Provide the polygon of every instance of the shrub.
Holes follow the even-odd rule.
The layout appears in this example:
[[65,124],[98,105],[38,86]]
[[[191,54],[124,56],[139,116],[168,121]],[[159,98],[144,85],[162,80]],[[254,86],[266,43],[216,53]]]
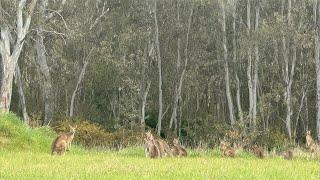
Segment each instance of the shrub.
[[69,125],[76,126],[77,124],[76,134],[74,140],[74,142],[88,148],[98,147],[107,148],[113,148],[120,149],[128,146],[135,145],[143,143],[142,142],[140,127],[133,127],[132,129],[120,128],[112,133],[107,131],[100,125],[91,121],[79,118],[64,118],[66,119],[56,122],[54,129],[59,133],[64,132],[69,132]]

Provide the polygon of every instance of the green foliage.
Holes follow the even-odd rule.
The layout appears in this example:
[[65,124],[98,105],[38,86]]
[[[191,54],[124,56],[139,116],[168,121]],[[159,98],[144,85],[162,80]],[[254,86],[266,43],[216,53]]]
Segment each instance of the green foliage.
[[35,128],[33,129],[29,128],[24,124],[23,124],[21,119],[12,113],[0,113],[0,149],[4,149],[12,151],[22,151],[27,150],[25,151],[46,152],[50,151],[51,144],[56,134],[48,127]]
[[[204,146],[204,147],[208,146],[211,147],[219,144],[221,139],[225,136],[226,132],[227,132],[228,126],[225,121],[213,120],[212,121],[213,117],[209,115],[210,116],[198,117],[196,118],[191,121],[191,120],[188,122],[193,122],[186,128],[186,132],[187,136],[185,138],[190,145],[194,147],[200,146]],[[213,121],[214,123],[209,123]]]
[[255,144],[257,144],[268,148],[268,150],[276,149],[279,150],[284,150],[290,146],[290,142],[285,134],[279,130],[275,129],[273,129],[266,133],[262,133],[256,136],[256,137],[253,142]]

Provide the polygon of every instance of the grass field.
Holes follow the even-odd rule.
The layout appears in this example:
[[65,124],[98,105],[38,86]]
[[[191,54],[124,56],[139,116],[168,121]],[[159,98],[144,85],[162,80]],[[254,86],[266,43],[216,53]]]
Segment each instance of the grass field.
[[0,179],[295,179],[320,180],[320,166],[319,161],[304,159],[306,158],[298,158],[292,161],[288,161],[278,157],[268,158],[261,160],[251,156],[245,156],[234,158],[221,157],[214,152],[200,153],[195,153],[187,158],[175,158],[149,159],[144,156],[142,148],[131,148],[116,152],[103,152],[78,150],[69,152],[63,156],[51,156],[49,152],[47,153],[17,152],[0,151]]
[[124,149],[120,151],[113,151],[107,150],[103,151],[87,150],[75,146],[63,156],[52,156],[50,153],[50,147],[52,140],[57,136],[54,132],[48,128],[29,129],[22,123],[20,119],[13,114],[0,115],[0,180],[5,179],[113,179],[220,179],[277,179],[320,180],[320,160],[311,159],[307,154],[300,156],[291,161],[284,160],[280,157],[268,157],[264,159],[258,159],[251,154],[243,153],[239,153],[236,158],[221,157],[219,150],[201,151],[189,151],[189,157],[185,158],[173,158],[151,159],[145,157],[142,147],[135,147]]

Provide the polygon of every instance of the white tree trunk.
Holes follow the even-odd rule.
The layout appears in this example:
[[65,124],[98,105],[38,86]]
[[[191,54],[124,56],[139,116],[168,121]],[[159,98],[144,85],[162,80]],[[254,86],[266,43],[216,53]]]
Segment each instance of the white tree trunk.
[[22,111],[24,123],[27,125],[29,125],[29,117],[27,111],[26,105],[24,92],[23,87],[23,83],[21,79],[21,75],[19,65],[17,64],[15,71],[15,76],[16,82],[18,89],[19,95],[19,99]]
[[230,89],[230,79],[229,75],[228,58],[228,54],[227,47],[226,42],[227,44],[226,31],[226,22],[224,2],[222,2],[220,1],[222,17],[222,35],[223,41],[222,46],[223,44],[224,60],[225,78],[226,93],[228,106],[229,110],[229,117],[231,125],[234,125],[235,123],[233,108],[233,104],[232,97]]
[[[249,110],[248,114],[250,122],[250,126],[252,125],[253,115],[253,107],[254,103],[253,96],[253,91],[252,74],[252,63],[251,50],[251,46],[249,42],[248,53],[247,51],[248,57],[247,74],[248,83],[249,97]],[[251,26],[251,20],[250,22],[251,15],[250,11],[251,13],[250,7],[251,9],[250,0],[247,0],[247,33],[248,37],[250,36]]]
[[[285,35],[283,35],[282,39],[283,53],[285,65],[284,75],[284,79],[286,88],[285,94],[286,112],[286,127],[288,134],[288,135],[291,140],[292,136],[291,117],[293,113],[291,105],[292,107],[291,99],[292,97],[291,92],[293,80],[294,73],[295,69],[296,57],[296,48],[294,44],[293,47],[293,55],[292,60],[290,73],[289,70],[289,63],[288,50]],[[287,18],[288,26],[291,26],[291,0],[288,0],[288,14]]]
[[315,37],[315,58],[316,69],[316,73],[317,95],[317,115],[316,120],[317,128],[316,130],[317,134],[318,142],[320,142],[320,67],[319,50],[320,46],[319,33],[320,32],[319,25],[319,19],[317,19],[317,9],[318,11],[320,10],[317,4],[317,0],[315,0],[314,3],[314,24],[316,28]]
[[18,59],[20,55],[22,48],[24,44],[24,39],[30,26],[32,16],[37,0],[32,0],[30,4],[28,12],[26,16],[25,20],[23,20],[23,10],[26,4],[26,0],[20,0],[17,10],[16,19],[17,17],[16,28],[16,35],[17,37],[16,42],[12,43],[13,47],[10,46],[10,37],[14,30],[9,30],[9,25],[5,24],[1,24],[0,52],[2,59],[2,68],[3,76],[1,77],[0,104],[0,111],[8,112],[10,108],[11,99],[12,91],[12,83],[14,74]]
[[[237,64],[237,55],[236,38],[236,11],[237,1],[234,1],[233,8],[232,16],[233,18],[232,26],[233,28],[233,38],[232,42],[233,46],[233,63]],[[238,112],[238,116],[239,120],[243,125],[243,114],[241,104],[240,87],[240,81],[237,72],[235,73],[237,86],[236,97]]]
[[43,125],[49,125],[53,117],[54,107],[54,103],[52,87],[51,75],[47,63],[46,51],[44,43],[44,37],[40,29],[37,33],[36,45],[37,55],[37,62],[40,74],[41,74],[43,83],[43,84],[44,103],[45,107],[44,120]]
[[150,80],[147,84],[147,86],[142,95],[143,97],[142,96],[141,111],[141,121],[140,121],[143,126],[145,125],[145,110],[147,99],[148,93],[151,85],[151,81]]
[[[189,37],[190,31],[192,18],[193,14],[193,8],[192,6],[188,21],[188,25],[186,37],[186,45],[184,51],[185,55],[185,59],[183,68],[181,73],[180,78],[178,82],[178,88],[177,86],[174,102],[174,106],[173,111],[170,122],[174,120],[175,126],[174,131],[177,132],[178,125],[177,116],[177,109],[180,101],[180,106],[182,101],[181,96],[182,88],[186,70],[188,63],[189,54],[188,56]],[[180,39],[178,39],[178,52],[177,69],[179,72],[180,66]],[[180,117],[182,116],[181,111],[180,113]],[[181,124],[181,119],[180,119],[179,124]],[[171,125],[170,123],[170,129],[171,127],[172,123]],[[180,108],[181,110],[181,107]]]
[[157,134],[160,135],[162,126],[163,110],[162,85],[162,70],[161,57],[160,50],[159,35],[159,31],[157,15],[157,0],[155,0],[154,14],[155,26],[155,42],[157,50],[157,58],[158,64],[159,82],[159,108],[158,119],[157,130]]
[[[252,114],[253,124],[253,128],[255,129],[257,125],[257,96],[258,78],[258,74],[259,52],[258,43],[256,40],[255,45],[255,58],[256,58],[254,63],[254,67],[253,78],[254,76],[253,83],[253,101]],[[255,8],[256,12],[255,27],[255,31],[258,32],[259,22],[259,15],[260,10],[259,3],[258,4]]]
[[75,99],[79,86],[82,81],[84,77],[87,66],[88,66],[90,54],[92,53],[93,49],[93,47],[88,54],[84,59],[84,64],[79,75],[77,83],[73,92],[70,104],[70,110],[69,115],[71,118],[74,114],[74,105]]

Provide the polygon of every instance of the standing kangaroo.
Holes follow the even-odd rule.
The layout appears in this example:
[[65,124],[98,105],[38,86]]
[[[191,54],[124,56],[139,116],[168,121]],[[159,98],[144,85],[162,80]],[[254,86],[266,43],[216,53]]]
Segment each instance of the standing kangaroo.
[[160,139],[155,139],[151,132],[149,131],[145,133],[146,135],[146,139],[148,140],[152,140],[152,141],[157,148],[158,148],[160,153],[159,155],[160,157],[167,156],[172,156],[172,154],[169,146],[164,140]]
[[153,140],[147,140],[146,138],[144,139],[145,143],[145,151],[146,157],[155,158],[159,157],[160,153],[160,152],[157,146],[155,146],[154,138]]
[[63,133],[58,136],[53,142],[51,147],[52,153],[53,156],[55,152],[56,153],[60,155],[64,154],[66,150],[67,151],[70,150],[71,146],[71,143],[74,137],[75,131],[77,127],[78,126],[73,127],[70,125],[69,124],[70,130],[71,131],[67,133]]
[[173,142],[174,146],[171,150],[171,151],[173,155],[174,156],[185,157],[187,156],[187,152],[184,147],[181,146],[178,139],[174,138]]
[[306,147],[308,150],[313,143],[314,145],[314,141],[311,135],[311,131],[309,130],[307,130],[306,135]]

